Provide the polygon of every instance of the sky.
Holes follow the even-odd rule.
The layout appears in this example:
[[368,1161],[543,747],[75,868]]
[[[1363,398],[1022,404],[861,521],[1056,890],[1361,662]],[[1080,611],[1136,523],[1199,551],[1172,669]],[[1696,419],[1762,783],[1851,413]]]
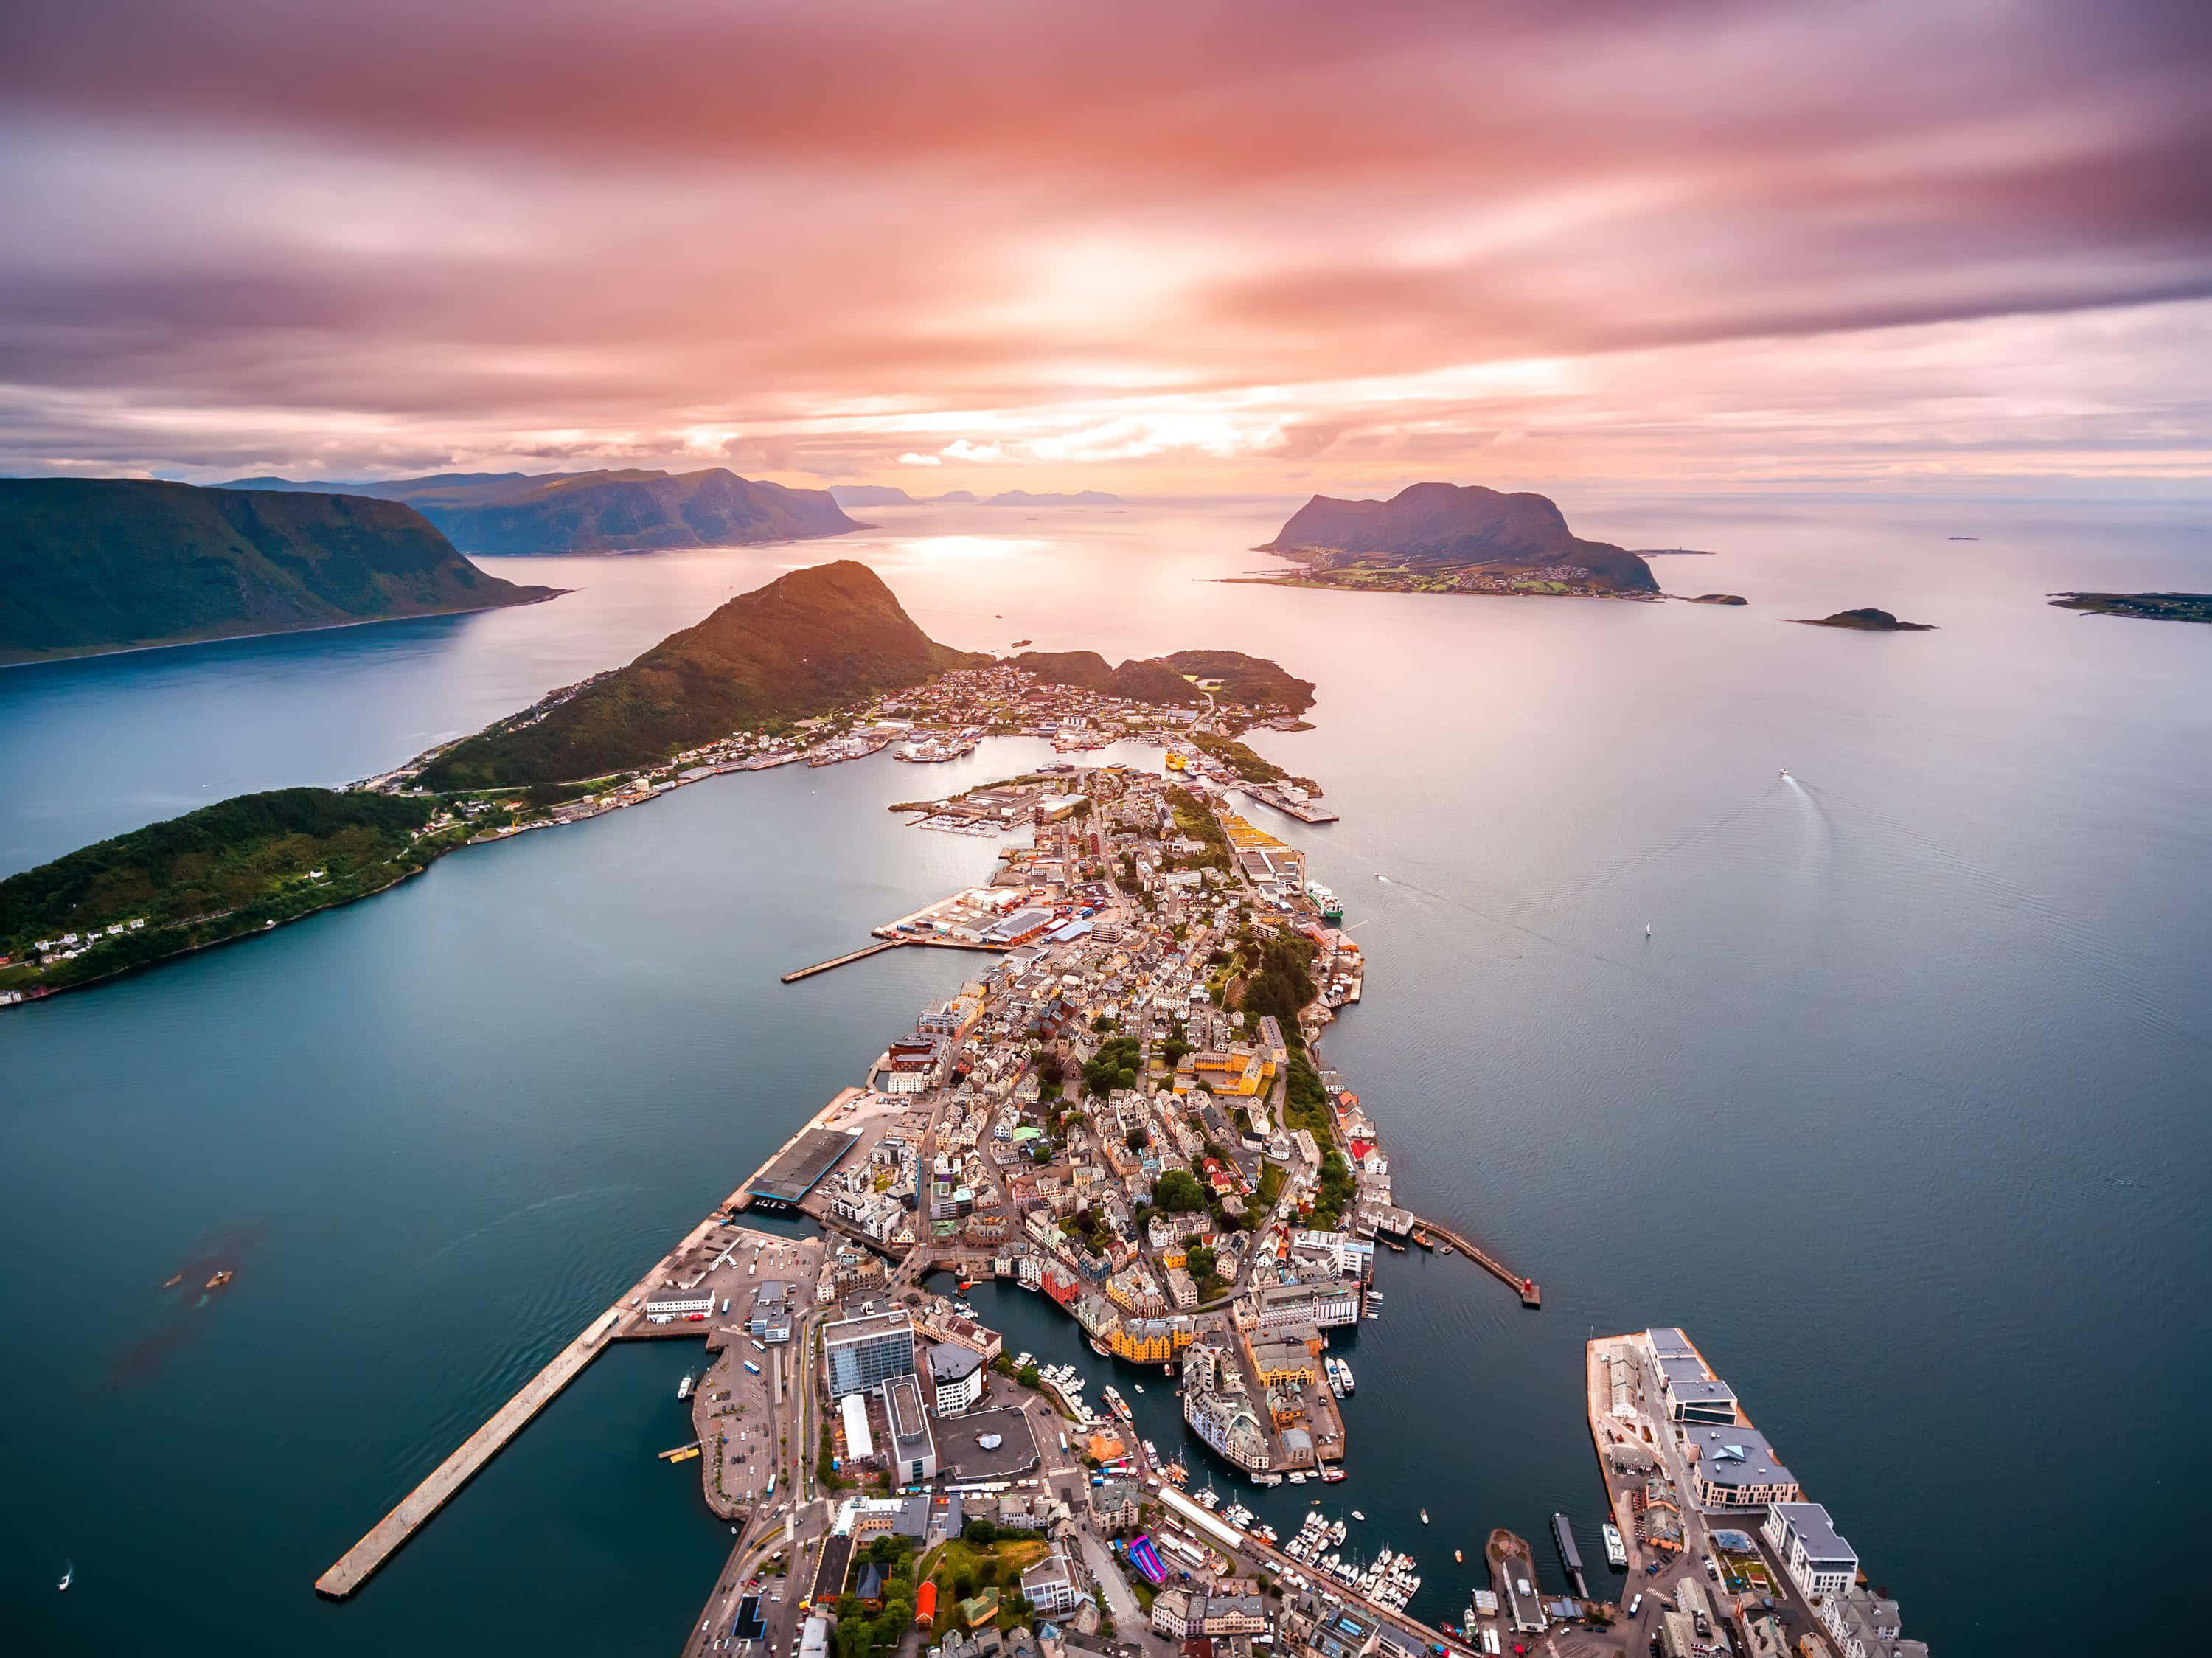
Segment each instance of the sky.
[[591,0],[385,0],[362,8],[256,0],[72,0],[11,12],[0,90],[0,472],[360,478],[441,471],[726,466],[789,483],[1178,493],[1373,492],[1422,477],[1528,487],[2160,490],[2212,475],[2212,7],[2198,0],[1504,0],[952,4]]

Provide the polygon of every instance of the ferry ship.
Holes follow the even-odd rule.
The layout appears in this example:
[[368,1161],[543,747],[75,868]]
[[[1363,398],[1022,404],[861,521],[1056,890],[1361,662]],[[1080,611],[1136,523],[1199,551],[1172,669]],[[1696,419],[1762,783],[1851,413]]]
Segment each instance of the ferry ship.
[[1622,1534],[1617,1527],[1610,1522],[1604,1522],[1601,1528],[1608,1562],[1611,1566],[1619,1570],[1625,1570],[1629,1564]]
[[1324,1366],[1328,1384],[1332,1393],[1339,1399],[1345,1397],[1346,1391],[1340,1360],[1334,1356],[1324,1356]]
[[696,1377],[688,1372],[680,1381],[677,1393],[677,1396],[679,1400],[690,1399],[696,1387]]
[[1125,1399],[1116,1387],[1109,1383],[1103,1390],[1102,1395],[1105,1402],[1115,1417],[1126,1423],[1133,1420],[1131,1410]]
[[1336,1375],[1340,1379],[1342,1396],[1351,1397],[1356,1392],[1356,1385],[1352,1368],[1347,1361],[1340,1358],[1334,1361],[1336,1367]]

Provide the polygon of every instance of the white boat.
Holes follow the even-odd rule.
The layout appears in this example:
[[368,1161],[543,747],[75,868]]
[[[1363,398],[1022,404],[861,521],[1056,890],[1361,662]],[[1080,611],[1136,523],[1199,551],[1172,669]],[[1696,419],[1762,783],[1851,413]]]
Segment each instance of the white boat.
[[1355,1509],[1350,1511],[1352,1519],[1364,1521],[1366,1518],[1363,1511]]
[[696,1387],[696,1377],[688,1372],[679,1382],[677,1395],[679,1400],[684,1400],[690,1398]]
[[1143,1386],[1140,1382],[1132,1383],[1135,1392],[1140,1394],[1145,1392]]
[[1424,1508],[1419,1512],[1420,1521],[1425,1525],[1431,1523],[1428,1511]]
[[65,1563],[64,1571],[58,1584],[58,1591],[65,1592],[70,1588],[73,1581],[74,1572],[73,1563]]
[[1617,1569],[1625,1569],[1628,1563],[1622,1534],[1617,1527],[1609,1521],[1601,1524],[1601,1529],[1609,1564]]
[[1357,1389],[1352,1368],[1347,1360],[1339,1359],[1337,1362],[1339,1375],[1342,1381],[1344,1396],[1350,1398]]

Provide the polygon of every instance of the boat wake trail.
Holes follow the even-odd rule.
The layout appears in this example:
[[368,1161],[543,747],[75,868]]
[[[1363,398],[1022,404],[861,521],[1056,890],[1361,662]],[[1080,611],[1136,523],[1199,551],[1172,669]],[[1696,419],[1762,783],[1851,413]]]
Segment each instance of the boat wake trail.
[[[2027,889],[1994,869],[1929,837],[1919,828],[1830,789],[1800,784],[1826,822],[1848,829],[1858,825],[1912,849],[1936,875],[1966,890],[1981,892],[1990,901],[1990,909],[2032,921],[2040,946],[2091,966],[2115,1006],[2143,1027],[2203,1052],[2212,1053],[2212,1038],[2169,1011],[2166,1000],[2146,983],[2129,956],[2106,933],[2043,895]],[[1828,803],[1845,809],[1840,817],[1828,813]]]
[[1405,880],[1377,874],[1376,881],[1421,895],[1435,902],[1470,914],[1492,924],[1550,945],[1570,954],[1629,972],[1631,964],[1483,909],[1455,895],[1442,893]]

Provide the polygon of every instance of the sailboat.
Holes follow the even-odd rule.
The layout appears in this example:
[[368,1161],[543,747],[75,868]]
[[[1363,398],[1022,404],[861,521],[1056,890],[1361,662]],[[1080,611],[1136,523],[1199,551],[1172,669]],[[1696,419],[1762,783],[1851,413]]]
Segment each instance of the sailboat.
[[74,1572],[73,1563],[65,1561],[64,1570],[58,1584],[58,1591],[65,1592],[70,1588],[73,1581]]

